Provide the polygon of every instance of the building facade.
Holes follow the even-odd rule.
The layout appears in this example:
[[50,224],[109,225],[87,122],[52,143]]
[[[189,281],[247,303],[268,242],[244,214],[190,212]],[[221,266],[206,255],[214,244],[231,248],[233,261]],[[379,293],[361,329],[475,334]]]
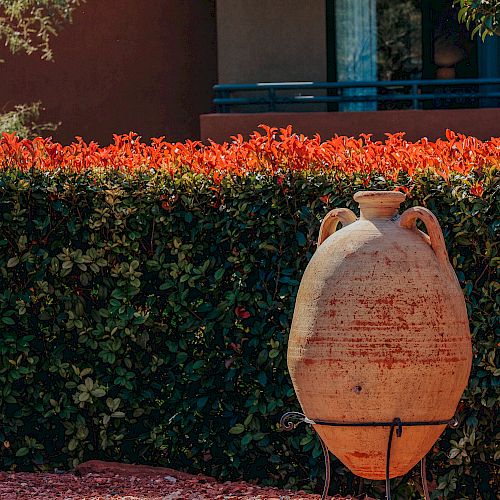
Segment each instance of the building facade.
[[454,128],[483,137],[500,134],[498,109],[500,104],[500,37],[488,37],[484,42],[477,38],[471,39],[470,32],[457,19],[457,11],[449,0],[336,0],[261,0],[254,2],[239,0],[217,0],[218,82],[216,101],[218,113],[202,117],[202,136],[222,140],[236,130],[245,134],[262,122],[278,126],[286,125],[287,121],[306,133],[320,130],[323,135],[370,133],[382,139],[384,132],[406,131],[413,140],[424,135],[434,138],[444,134],[446,128]]

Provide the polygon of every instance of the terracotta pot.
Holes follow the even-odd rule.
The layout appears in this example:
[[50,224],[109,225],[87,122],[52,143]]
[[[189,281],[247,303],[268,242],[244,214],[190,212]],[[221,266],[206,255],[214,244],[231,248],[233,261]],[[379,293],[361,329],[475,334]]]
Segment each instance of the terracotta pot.
[[[306,268],[297,296],[288,348],[288,366],[299,401],[307,417],[316,421],[350,422],[391,421],[398,416],[403,422],[451,419],[468,380],[471,364],[471,343],[464,297],[455,274],[449,262],[441,229],[434,215],[423,207],[410,208],[398,217],[398,207],[405,197],[401,192],[368,192],[357,192],[354,198],[359,204],[361,213],[359,220],[349,209],[332,210],[324,219],[320,231],[317,251]],[[315,429],[323,439],[331,452],[356,474],[369,479],[384,479],[384,475],[389,427],[333,427],[314,425]],[[404,427],[402,437],[393,439],[390,477],[404,475],[428,452],[446,426]],[[418,219],[425,225],[428,236],[415,228]],[[339,221],[344,227],[335,233]]]

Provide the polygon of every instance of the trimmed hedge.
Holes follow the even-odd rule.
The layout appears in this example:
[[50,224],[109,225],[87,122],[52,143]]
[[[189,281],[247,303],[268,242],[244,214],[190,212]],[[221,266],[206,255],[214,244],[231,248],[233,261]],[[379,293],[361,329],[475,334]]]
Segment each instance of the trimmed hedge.
[[[185,161],[159,168],[144,157],[133,170],[123,159],[131,158],[138,147],[138,138],[116,138],[122,157],[113,168],[82,168],[88,158],[102,165],[106,150],[90,145],[73,146],[71,162],[68,150],[56,145],[38,154],[49,162],[59,161],[59,166],[33,163],[25,151],[40,149],[42,142],[20,142],[8,135],[0,143],[0,444],[2,469],[69,467],[91,458],[162,464],[227,479],[238,477],[286,487],[321,488],[324,474],[319,443],[311,430],[303,426],[288,434],[277,429],[280,416],[286,411],[299,409],[286,368],[286,344],[300,277],[314,251],[320,220],[332,208],[345,206],[357,211],[351,196],[359,189],[403,189],[408,195],[405,207],[420,204],[428,207],[439,217],[453,264],[465,294],[474,342],[473,373],[459,408],[461,427],[448,430],[428,456],[434,498],[494,498],[499,488],[495,461],[499,458],[496,422],[499,398],[497,361],[499,302],[498,260],[500,142],[489,142],[479,166],[471,159],[466,171],[417,171],[341,168],[340,162],[317,167],[317,155],[296,169],[270,159],[265,168],[199,170]],[[360,481],[334,460],[334,492],[346,494],[364,491],[374,494],[383,491],[381,483]],[[419,497],[418,470],[393,482],[396,498]],[[222,147],[188,143],[192,157],[213,155]],[[453,143],[465,144],[476,139],[453,136],[441,146],[448,151]],[[294,156],[284,146],[286,139],[272,139],[282,158]],[[256,144],[235,139],[236,148],[251,150]],[[367,137],[359,143],[359,149],[372,147]],[[170,145],[162,150],[174,151],[181,145]]]

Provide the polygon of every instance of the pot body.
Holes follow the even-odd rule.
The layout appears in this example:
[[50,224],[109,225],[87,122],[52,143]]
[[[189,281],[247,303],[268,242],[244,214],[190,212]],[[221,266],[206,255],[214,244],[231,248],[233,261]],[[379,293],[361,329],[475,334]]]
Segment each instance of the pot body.
[[[471,344],[465,302],[457,279],[448,261],[441,232],[436,220],[426,209],[409,209],[410,215],[396,220],[397,208],[404,197],[401,193],[358,193],[362,217],[354,222],[354,214],[344,217],[345,226],[338,231],[320,235],[320,245],[307,267],[301,282],[296,302],[288,347],[288,367],[297,396],[307,418],[317,421],[348,422],[390,422],[397,417],[404,422],[444,420],[452,417],[467,382],[471,365]],[[334,427],[315,425],[316,430],[332,453],[357,475],[371,479],[384,479],[389,427]],[[403,427],[402,437],[394,437],[391,453],[390,477],[404,475],[428,452],[446,426]],[[431,239],[416,229],[415,220],[424,216]],[[339,218],[334,214],[334,226]],[[322,230],[328,225],[325,219]]]

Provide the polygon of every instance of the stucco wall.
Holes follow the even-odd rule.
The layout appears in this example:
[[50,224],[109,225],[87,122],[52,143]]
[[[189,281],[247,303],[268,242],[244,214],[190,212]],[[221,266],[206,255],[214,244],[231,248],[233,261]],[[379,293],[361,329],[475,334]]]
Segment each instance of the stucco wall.
[[404,110],[365,112],[310,112],[288,113],[244,113],[210,114],[201,116],[201,135],[203,140],[210,139],[219,142],[230,140],[231,135],[242,134],[245,138],[262,123],[277,127],[285,127],[291,123],[295,132],[302,133],[311,136],[318,132],[325,140],[336,134],[340,135],[357,136],[361,133],[373,134],[375,140],[385,140],[385,133],[406,132],[407,139],[414,141],[426,136],[429,140],[445,137],[446,128],[462,133],[475,136],[484,140],[494,136],[500,136],[500,108],[478,109],[430,110]]
[[66,27],[54,41],[55,63],[42,62],[37,56],[11,56],[2,48],[0,57],[7,61],[0,65],[0,110],[10,110],[14,104],[41,100],[46,108],[43,119],[63,123],[53,137],[65,143],[77,135],[108,144],[114,133],[125,133],[133,130],[146,137],[165,135],[170,140],[199,136],[199,114],[211,111],[212,87],[217,78],[215,0],[192,1],[174,0],[87,0],[75,13],[74,24]]
[[217,0],[218,61],[219,83],[246,83],[280,81],[326,81],[326,0],[309,0],[305,2],[301,0]]

